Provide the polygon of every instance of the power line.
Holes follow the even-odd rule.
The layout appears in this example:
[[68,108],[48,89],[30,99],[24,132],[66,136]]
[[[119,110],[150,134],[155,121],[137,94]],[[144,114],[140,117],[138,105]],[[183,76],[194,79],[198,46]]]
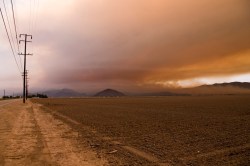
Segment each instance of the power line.
[[31,10],[32,6],[31,8],[32,2],[32,0],[29,0],[29,33],[31,33],[31,20],[32,22],[31,16],[31,12],[32,14]]
[[[33,34],[36,33],[37,28],[36,23],[37,25],[37,16],[39,5],[39,1],[37,0],[30,0],[29,3],[29,9],[30,7],[29,14],[29,32]],[[34,46],[32,43],[31,48],[32,52],[34,52]]]
[[[20,49],[18,41],[18,37],[17,33],[18,35],[17,31],[16,20],[14,9],[13,0],[11,0],[12,12],[13,19],[15,30],[15,32],[16,36],[15,34],[16,38],[17,45],[18,51],[18,53],[20,53]],[[22,68],[22,64],[20,54],[19,57],[21,66]]]
[[[4,7],[7,20],[7,21],[9,28],[10,33],[13,45],[14,45],[14,41],[12,33],[12,28],[11,28],[9,19],[8,14],[6,7],[5,0],[3,0],[3,3]],[[14,49],[15,51],[15,46]]]
[[31,24],[30,22],[31,26],[30,24],[31,28],[31,33],[35,32],[34,31],[35,18],[36,12],[36,0],[34,0],[30,3],[33,4],[30,6],[33,6],[31,12],[32,13],[31,16],[30,20],[31,18]]
[[16,64],[20,73],[21,73],[21,71],[16,59],[14,52],[13,47],[11,43],[11,42],[7,28],[3,15],[1,8],[0,9],[0,10],[2,18],[6,32],[6,33],[8,37],[9,43],[11,47],[12,53]]

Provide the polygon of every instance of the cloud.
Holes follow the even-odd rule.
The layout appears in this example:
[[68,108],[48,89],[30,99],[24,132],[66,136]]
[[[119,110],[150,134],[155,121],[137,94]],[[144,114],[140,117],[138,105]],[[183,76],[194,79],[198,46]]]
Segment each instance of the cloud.
[[36,86],[44,85],[41,80],[53,86],[72,86],[83,89],[90,87],[118,86],[128,89],[136,86],[141,87],[161,81],[175,81],[200,77],[246,73],[250,72],[250,45],[250,2],[246,0],[203,0],[182,1],[166,0],[88,0],[82,1],[78,0],[66,1],[57,7],[47,7],[60,4],[55,0],[41,5],[41,14],[35,46],[42,49],[37,49],[36,55],[30,64],[40,75],[33,78],[37,79]]

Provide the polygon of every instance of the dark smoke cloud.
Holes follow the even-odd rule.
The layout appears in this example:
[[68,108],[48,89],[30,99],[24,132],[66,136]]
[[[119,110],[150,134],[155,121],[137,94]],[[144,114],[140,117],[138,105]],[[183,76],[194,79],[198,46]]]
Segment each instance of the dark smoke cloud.
[[128,89],[148,87],[153,88],[155,82],[188,79],[202,77],[246,73],[250,72],[250,21],[250,2],[247,0],[207,0],[203,1],[197,0],[188,1],[160,0],[109,0],[105,1],[99,0],[95,1],[89,0],[84,1],[74,0],[66,10],[61,9],[45,10],[41,20],[44,26],[40,30],[38,37],[39,40],[37,44],[41,48],[38,53],[44,58],[37,59],[40,65],[41,74],[37,82],[37,86],[41,85],[41,80],[43,80],[51,85],[72,86],[76,88],[82,89],[90,87],[94,88],[105,88],[105,86],[113,86]]

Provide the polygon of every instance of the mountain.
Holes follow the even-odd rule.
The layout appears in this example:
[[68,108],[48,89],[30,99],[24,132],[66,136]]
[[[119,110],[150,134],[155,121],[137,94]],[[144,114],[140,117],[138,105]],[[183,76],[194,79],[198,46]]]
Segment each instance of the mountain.
[[197,87],[191,88],[187,88],[181,89],[174,91],[177,93],[185,93],[193,95],[224,95],[243,94],[250,94],[250,83],[244,82],[231,82],[229,83],[218,83],[210,85],[202,85]]
[[204,87],[235,87],[239,88],[250,89],[250,83],[248,82],[232,82],[228,83],[218,83],[210,85],[201,85]]
[[43,92],[43,94],[45,94],[49,97],[53,97],[57,98],[62,97],[82,97],[86,96],[86,94],[77,92],[71,89],[62,89],[58,90],[51,90]]
[[105,90],[104,90],[100,92],[99,92],[95,95],[93,96],[100,97],[119,97],[124,96],[126,95],[121,92],[111,89],[107,89]]

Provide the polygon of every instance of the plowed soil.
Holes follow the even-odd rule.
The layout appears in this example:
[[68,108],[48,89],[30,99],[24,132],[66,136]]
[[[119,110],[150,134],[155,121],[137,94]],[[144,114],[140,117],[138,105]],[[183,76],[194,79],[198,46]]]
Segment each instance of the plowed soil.
[[71,99],[36,99],[31,101],[42,105],[42,109],[59,120],[67,124],[78,133],[78,142],[87,141],[84,145],[88,146],[99,155],[107,159],[108,165],[250,165],[250,96],[197,96],[195,97],[187,96],[185,97],[133,97],[111,98],[93,98]]

